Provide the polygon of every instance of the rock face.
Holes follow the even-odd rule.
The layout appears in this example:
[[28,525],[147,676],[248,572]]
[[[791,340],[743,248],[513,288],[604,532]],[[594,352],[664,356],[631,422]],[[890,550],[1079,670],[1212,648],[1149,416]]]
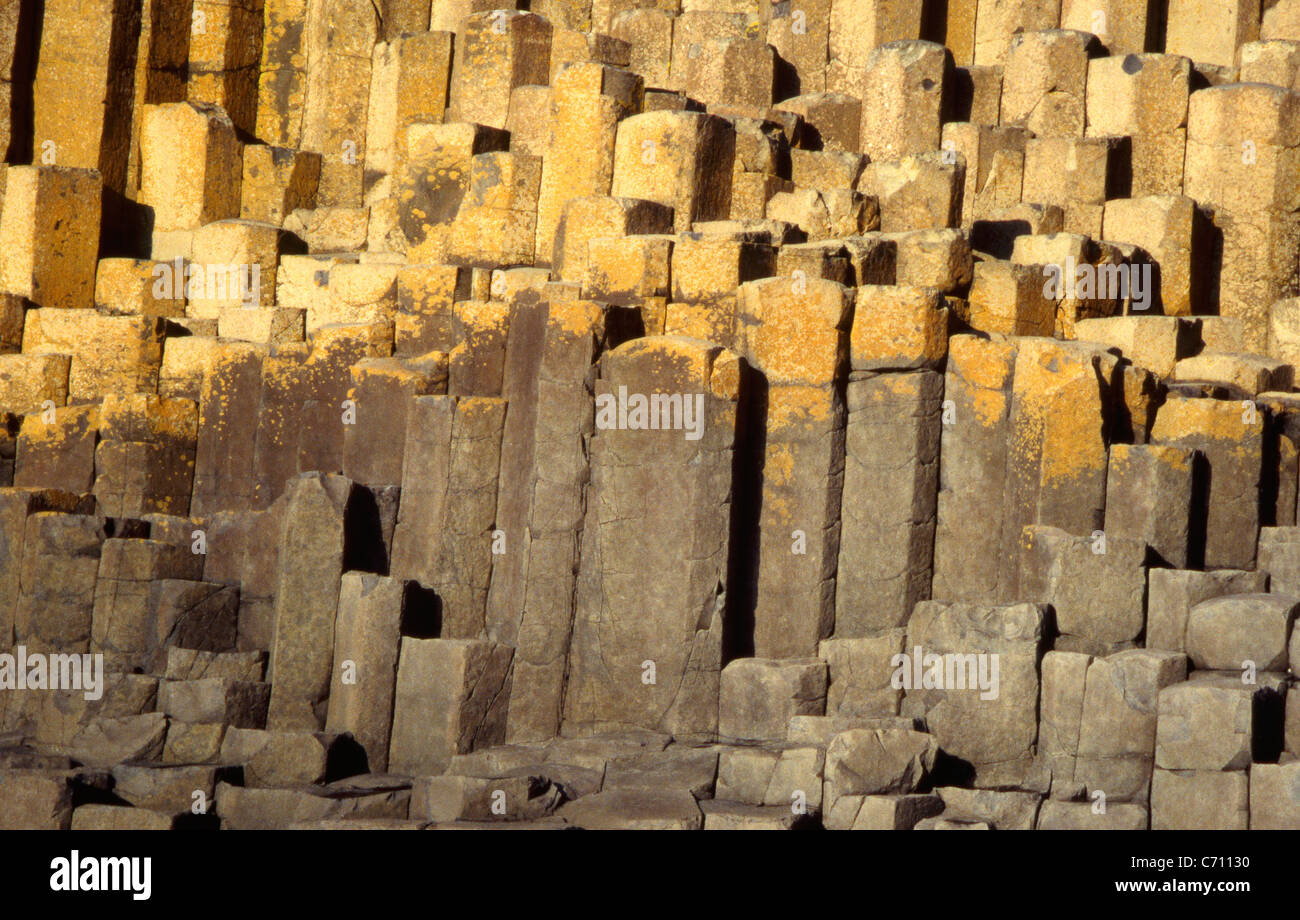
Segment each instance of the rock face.
[[0,829],[560,827],[670,829],[1112,829],[1300,827],[1300,137],[1300,0],[529,0],[496,11],[487,0],[47,0],[0,8]]

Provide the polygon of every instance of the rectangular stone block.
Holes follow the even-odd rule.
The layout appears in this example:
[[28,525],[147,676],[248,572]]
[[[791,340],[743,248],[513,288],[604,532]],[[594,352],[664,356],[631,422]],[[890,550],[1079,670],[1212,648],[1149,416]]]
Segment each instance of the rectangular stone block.
[[969,298],[969,321],[974,328],[986,332],[1022,336],[1051,336],[1055,326],[1055,304],[1045,296],[1046,276],[1041,267],[998,261],[976,263]]
[[1025,127],[1037,137],[1079,137],[1085,132],[1085,88],[1089,83],[1089,66],[1088,31],[1052,30],[1016,34],[1009,43],[1004,68],[1000,118],[1001,124]]
[[[564,731],[585,735],[615,727],[670,731],[679,737],[713,735],[717,730],[717,697],[726,609],[717,586],[726,584],[734,441],[743,382],[737,355],[688,338],[654,337],[630,341],[604,356],[597,392],[597,433],[591,443],[591,483],[588,489],[564,715]],[[681,394],[682,411],[674,431],[670,396],[668,417],[656,410],[655,428],[640,427],[651,421],[617,408],[637,393],[646,409],[651,393]],[[664,493],[683,496],[682,502],[644,502],[644,457],[655,456],[655,474]],[[635,552],[639,563],[630,569],[618,561]],[[693,430],[684,429],[689,400]],[[654,683],[645,680],[652,668]]]
[[[1252,569],[1255,562],[1255,550],[1260,521],[1260,487],[1262,476],[1262,451],[1264,420],[1252,403],[1171,396],[1158,413],[1151,435],[1153,443],[1199,450],[1205,456],[1210,472],[1205,529],[1204,565],[1213,568]],[[1199,549],[1194,545],[1188,549],[1193,560],[1197,559]]]
[[1041,690],[1038,733],[1039,756],[1050,774],[1050,793],[1053,799],[1073,798],[1081,789],[1076,780],[1076,763],[1078,758],[1087,675],[1093,657],[1082,653],[1052,650],[1046,653],[1041,660]]
[[271,663],[272,692],[267,717],[268,729],[317,731],[324,727],[333,667],[335,627],[344,557],[345,516],[353,490],[352,482],[341,476],[312,473],[290,480],[282,525]]
[[930,597],[938,482],[943,378],[930,370],[903,374],[887,373],[849,381],[847,392],[846,450],[835,607],[835,638],[848,639],[871,635],[880,630],[905,625],[916,603]]
[[[1088,667],[1082,710],[1078,757],[1075,768],[1075,779],[1089,795],[1096,790],[1103,790],[1108,801],[1146,802],[1151,781],[1156,741],[1158,696],[1164,688],[1183,681],[1187,672],[1186,657],[1176,653],[1133,649],[1095,660]],[[1152,794],[1153,813],[1157,805]]]
[[1262,671],[1280,671],[1286,669],[1289,660],[1288,645],[1292,624],[1300,605],[1300,598],[1278,594],[1230,594],[1199,602],[1188,614],[1186,637],[1187,655],[1197,667],[1237,671],[1253,666]]
[[40,413],[26,416],[18,433],[13,484],[20,487],[54,488],[79,493],[90,492],[93,486],[99,412],[96,406],[72,406],[47,412],[44,408]]
[[1267,573],[1263,571],[1235,571],[1222,569],[1208,572],[1184,571],[1152,567],[1148,573],[1148,586],[1146,647],[1181,652],[1186,650],[1187,623],[1190,610],[1205,600],[1225,595],[1263,593],[1267,579]]
[[891,678],[895,668],[892,664],[894,656],[905,651],[905,635],[903,629],[890,629],[874,637],[854,638],[838,638],[823,640],[819,646],[819,655],[827,664],[829,680],[826,701],[826,710],[829,715],[844,718],[877,718],[897,715],[902,696],[901,689],[893,686]]
[[1003,496],[1008,486],[1013,386],[1017,344],[998,335],[988,339],[958,335],[950,340],[943,399],[951,404],[951,420],[942,418],[932,594],[935,600],[979,602],[983,599],[1005,597],[1013,591],[1020,533],[1003,511]]
[[265,145],[249,145],[244,148],[240,216],[242,220],[264,222],[281,227],[289,215],[300,208],[314,209],[321,166],[321,156],[315,153]]
[[1254,0],[1228,0],[1224,2],[1211,2],[1207,0],[1192,0],[1170,9],[1166,26],[1165,48],[1169,53],[1183,55],[1199,62],[1228,67],[1235,65],[1238,46],[1259,37],[1260,7]]
[[899,285],[895,287],[871,286],[859,287],[856,292],[854,320],[851,335],[851,366],[854,371],[899,371],[938,366],[947,354],[948,311],[938,290]]
[[1074,536],[1058,528],[1033,525],[1023,528],[1020,593],[1028,599],[1053,606],[1059,632],[1090,642],[1100,652],[1135,639],[1141,634],[1145,622],[1146,546],[1143,542],[1109,534],[1104,535],[1104,546],[1096,536]]
[[611,194],[617,197],[647,199],[673,208],[674,231],[686,232],[694,222],[727,218],[730,210],[732,163],[736,148],[735,131],[731,124],[718,116],[694,112],[656,111],[630,117],[620,121],[617,134]]
[[1216,771],[1175,771],[1156,769],[1151,784],[1151,830],[1245,830],[1249,824],[1249,780],[1247,771],[1220,772]]
[[[140,202],[154,210],[154,236],[161,232],[194,230],[213,221],[238,217],[240,210],[242,170],[242,147],[230,118],[222,111],[210,106],[198,106],[186,102],[145,106],[140,144],[142,157]],[[167,258],[155,251],[154,258]]]
[[609,195],[614,176],[616,136],[620,120],[640,112],[643,89],[642,81],[633,73],[593,62],[571,64],[554,78],[548,122],[550,129],[544,155],[537,201],[537,234],[534,252],[537,264],[548,264],[555,250],[557,233],[568,201],[575,198]]
[[1300,827],[1300,796],[1296,791],[1297,775],[1300,771],[1300,761],[1292,760],[1286,763],[1270,764],[1252,764],[1249,771],[1249,825],[1251,829],[1274,830],[1290,830]]
[[1189,681],[1164,688],[1159,695],[1155,758],[1157,768],[1173,770],[1242,770],[1250,766],[1255,726],[1253,710],[1254,689],[1230,677],[1225,681]]
[[[987,787],[1013,786],[1025,780],[1033,762],[1032,750],[1037,734],[1037,702],[1039,694],[1039,663],[1046,611],[1042,606],[1023,604],[995,607],[925,601],[919,604],[908,623],[905,656],[890,662],[896,666],[892,681],[907,689],[900,713],[910,717],[923,717],[941,748],[973,765],[976,785]],[[942,679],[935,681],[937,667],[942,667]]]
[[1108,469],[1105,530],[1107,534],[1142,541],[1167,565],[1179,570],[1187,566],[1193,500],[1195,451],[1150,445],[1111,444]]
[[813,658],[779,659],[744,658],[732,662],[721,672],[718,733],[721,737],[743,741],[784,741],[790,717],[802,715],[820,716],[826,713],[827,666],[822,660]]
[[88,653],[92,629],[95,585],[101,547],[106,538],[103,519],[85,515],[42,511],[28,516],[22,544],[23,552],[19,592],[13,620],[15,645],[25,645],[31,652]]
[[593,395],[585,383],[599,355],[607,317],[596,304],[577,302],[517,309],[508,348],[503,390],[510,407],[502,434],[502,464],[497,501],[496,525],[504,532],[507,551],[494,559],[485,617],[489,634],[499,641],[516,642],[513,691],[507,725],[507,738],[513,742],[542,741],[557,735],[561,717],[570,635],[573,624],[579,532],[583,522],[583,494],[589,474],[589,446],[593,431]]
[[452,757],[504,741],[505,700],[509,699],[509,670],[513,650],[485,640],[455,639],[422,639],[403,637],[399,654],[393,708],[393,725],[388,757],[388,770],[404,775],[429,775],[444,772]]
[[442,605],[442,637],[468,640],[482,635],[491,570],[502,431],[506,405],[500,399],[418,396],[413,400],[402,464],[402,500],[394,536],[391,573],[395,578],[412,579],[438,592]]
[[94,301],[96,260],[99,247],[103,178],[88,168],[20,166],[7,167],[0,221],[0,277],[6,292],[23,296],[40,307],[81,309],[91,307]]
[[156,316],[114,316],[87,309],[44,309],[29,311],[24,332],[24,352],[69,355],[68,401],[78,403],[95,402],[110,394],[125,395],[141,392],[155,392],[158,385],[166,320]]
[[[334,659],[337,664],[332,673],[326,729],[330,731],[351,733],[366,753],[367,765],[372,772],[387,772],[402,621],[406,609],[407,587],[402,582],[377,575],[349,573],[342,577],[335,631]],[[343,662],[353,662],[351,681],[344,675]]]

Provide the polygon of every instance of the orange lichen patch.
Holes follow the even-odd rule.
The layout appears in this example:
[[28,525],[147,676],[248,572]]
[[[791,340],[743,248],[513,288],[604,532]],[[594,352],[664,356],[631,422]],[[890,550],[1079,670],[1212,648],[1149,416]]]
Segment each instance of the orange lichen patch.
[[[1017,450],[1041,450],[1040,476],[1044,485],[1068,481],[1106,464],[1106,449],[1100,420],[1101,410],[1095,357],[1090,350],[1071,347],[1051,339],[1027,339],[1021,342],[1016,364],[1014,387],[1016,407],[1016,430],[1014,437]],[[1081,411],[1085,406],[1093,411]]]
[[710,390],[715,396],[732,401],[739,399],[740,393],[743,359],[733,351],[725,349],[715,357],[709,383]]
[[1233,457],[1248,458],[1251,453],[1246,446],[1252,424],[1248,419],[1255,417],[1254,425],[1262,425],[1262,416],[1251,401],[1227,401],[1206,399],[1171,400],[1161,407],[1152,431],[1152,439],[1158,441],[1175,441],[1182,438],[1204,438],[1232,444],[1231,453]]
[[124,395],[108,394],[101,405],[100,424],[101,436],[105,439],[132,441],[172,440],[191,442],[198,437],[198,414],[196,405],[193,400],[161,397],[150,394],[132,394]]
[[738,339],[743,351],[774,383],[819,384],[832,382],[842,367],[847,344],[847,330],[852,318],[853,302],[850,290],[832,281],[814,280],[797,283],[785,278],[772,278],[741,285],[738,296]]
[[1009,393],[1014,371],[1017,346],[1015,342],[997,337],[988,339],[967,335],[953,337],[949,343],[949,370],[965,381],[974,391],[972,404],[977,422],[983,427],[994,427],[1005,417],[1009,401]]
[[48,449],[56,450],[60,444],[77,440],[84,436],[87,432],[99,427],[100,411],[98,406],[83,405],[63,407],[56,409],[52,421],[47,421],[46,413],[37,413],[25,417],[22,422],[21,437],[30,442],[38,442]]
[[701,340],[680,336],[661,336],[633,340],[623,344],[608,355],[613,363],[611,378],[623,379],[629,376],[622,369],[635,366],[635,376],[639,379],[659,380],[677,385],[699,387],[707,386],[715,357],[722,349],[718,346]]
[[781,386],[770,389],[768,404],[767,423],[769,437],[775,432],[785,429],[806,427],[830,418],[834,404],[832,388],[823,386]]
[[723,344],[731,343],[735,337],[735,298],[707,303],[671,303],[667,305],[665,324],[665,334],[686,336]]
[[851,353],[854,366],[906,368],[937,364],[944,356],[947,346],[947,313],[942,296],[933,289],[901,286],[893,287],[866,286],[856,289],[856,301],[851,339]]
[[603,309],[599,304],[586,300],[575,300],[573,301],[551,301],[549,312],[549,320],[552,325],[563,333],[576,336],[594,333],[603,322]]

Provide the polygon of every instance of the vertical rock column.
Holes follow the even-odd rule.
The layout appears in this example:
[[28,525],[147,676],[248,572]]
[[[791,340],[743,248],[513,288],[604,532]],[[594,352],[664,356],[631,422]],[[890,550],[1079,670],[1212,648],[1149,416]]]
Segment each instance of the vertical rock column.
[[1012,528],[1004,513],[1003,496],[1008,484],[1011,423],[1012,389],[1017,341],[1000,336],[985,339],[965,335],[952,338],[945,377],[932,595],[935,600],[985,602],[1006,596],[1018,549],[1018,528]]
[[[550,304],[541,342],[535,343],[540,363],[518,396],[510,392],[497,520],[507,542],[494,564],[488,603],[488,629],[493,639],[516,644],[512,696],[507,725],[508,742],[542,741],[558,734],[573,616],[578,555],[589,474],[588,454],[593,422],[593,396],[588,380],[604,339],[604,313],[596,304],[576,302]],[[511,386],[512,361],[507,366],[507,388]],[[522,464],[515,472],[509,469],[521,454]]]
[[849,329],[853,314],[853,294],[835,281],[774,278],[742,284],[739,296],[739,336],[743,352],[766,377],[766,416],[756,600],[754,612],[754,654],[767,658],[816,656],[818,642],[831,634],[835,613],[836,571],[840,542],[840,509],[844,470],[845,409],[842,386],[847,368]]
[[1184,193],[1211,211],[1215,229],[1222,235],[1218,315],[1240,319],[1243,334],[1232,350],[1263,353],[1267,345],[1270,307],[1279,299],[1295,295],[1300,289],[1295,254],[1300,247],[1300,159],[1295,155],[1300,144],[1300,96],[1279,87],[1256,84],[1234,84],[1193,92],[1189,105]]
[[125,191],[130,147],[136,59],[141,25],[140,3],[127,0],[46,0],[41,28],[41,44],[33,89],[35,114],[32,163],[99,170],[105,187],[121,195]]
[[266,727],[280,731],[320,731],[325,725],[335,643],[335,626],[344,558],[345,513],[354,486],[343,476],[307,473],[290,481],[281,539],[271,666],[272,687]]
[[317,205],[359,208],[362,204],[366,138],[366,128],[373,50],[377,39],[378,19],[373,4],[348,0],[314,0],[308,4],[303,42],[307,61],[302,120],[301,148],[321,154],[322,162]]
[[407,437],[402,469],[402,496],[395,530],[391,575],[416,580],[437,592],[442,602],[442,638],[475,639],[483,636],[490,579],[505,401],[497,398],[475,397],[415,396],[408,418]]
[[615,141],[618,123],[624,118],[639,113],[642,103],[643,85],[640,77],[628,71],[595,63],[571,64],[557,75],[551,96],[550,129],[542,166],[541,186],[537,204],[536,263],[542,265],[549,264],[555,247],[555,237],[566,203],[573,198],[608,195],[613,181]]
[[[597,384],[597,434],[591,446],[592,479],[588,494],[564,720],[565,733],[586,734],[609,730],[650,729],[682,736],[716,736],[726,590],[736,412],[741,386],[741,363],[735,353],[689,338],[651,337],[630,341],[602,358],[602,378]],[[682,415],[689,404],[694,425],[683,430],[640,427],[661,416],[648,401],[655,394],[681,398]],[[610,400],[623,405],[611,418]]]
[[[366,751],[369,769],[373,772],[387,771],[405,586],[398,580],[376,575],[350,572],[342,577],[335,634],[334,657],[326,730],[350,732]],[[343,670],[349,661],[351,665],[350,674]]]
[[916,603],[930,597],[944,376],[933,369],[946,354],[948,314],[938,291],[923,288],[866,286],[857,288],[851,346],[851,375],[847,388],[848,412],[841,537],[836,584],[835,638],[857,638],[905,625]]

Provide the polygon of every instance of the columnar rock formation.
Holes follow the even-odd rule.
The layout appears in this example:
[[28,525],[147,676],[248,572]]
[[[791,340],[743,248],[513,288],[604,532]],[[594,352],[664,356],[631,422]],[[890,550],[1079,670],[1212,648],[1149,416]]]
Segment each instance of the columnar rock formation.
[[231,0],[0,0],[0,720],[0,828],[567,826],[594,828],[1300,828],[1300,389],[1300,2],[1244,0]]

